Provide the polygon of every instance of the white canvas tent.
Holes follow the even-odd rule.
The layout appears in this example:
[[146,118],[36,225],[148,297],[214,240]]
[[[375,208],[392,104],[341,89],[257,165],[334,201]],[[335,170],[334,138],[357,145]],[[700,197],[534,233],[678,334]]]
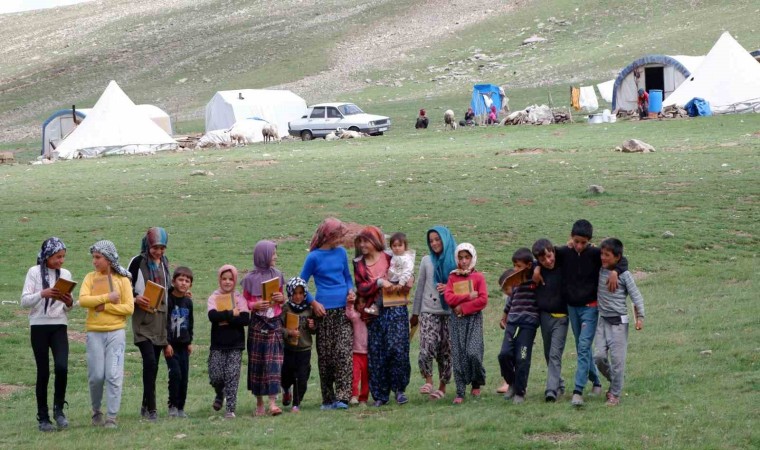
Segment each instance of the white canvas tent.
[[642,88],[647,91],[658,89],[663,91],[663,97],[666,98],[674,92],[679,85],[686,79],[701,65],[704,57],[679,55],[674,56],[662,55],[647,55],[637,59],[621,70],[613,85],[612,94],[612,106],[613,110],[619,109],[628,111],[637,109],[638,88]]
[[250,118],[258,118],[277,125],[280,135],[288,134],[288,122],[301,117],[306,112],[307,106],[305,100],[288,90],[241,89],[241,90],[218,91],[212,98],[206,106],[205,132],[222,129],[229,129],[238,121]]
[[[56,111],[48,117],[42,126],[42,145],[41,154],[47,156],[76,128],[74,117],[76,116],[78,124],[91,113],[92,108],[83,108],[81,109],[64,109]],[[164,110],[154,105],[146,104],[137,105],[135,107],[163,129],[169,135],[173,134],[170,116]]]
[[701,66],[664,101],[663,106],[673,105],[683,106],[695,97],[704,99],[709,102],[712,113],[755,112],[760,112],[760,64],[726,31],[718,40],[706,56]]
[[177,148],[177,142],[159,126],[138,109],[132,101],[121,89],[115,81],[111,81],[88,115],[52,153],[53,158],[70,159],[82,157],[88,158],[103,155],[149,153]]

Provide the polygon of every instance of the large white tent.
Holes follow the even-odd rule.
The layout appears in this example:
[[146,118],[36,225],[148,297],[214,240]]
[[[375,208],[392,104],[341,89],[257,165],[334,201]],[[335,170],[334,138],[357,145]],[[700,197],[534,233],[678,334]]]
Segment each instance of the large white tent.
[[664,106],[673,105],[683,106],[695,97],[701,98],[709,102],[712,113],[760,112],[760,65],[728,32],[724,32],[704,59],[700,67],[687,78],[664,102]]
[[53,156],[63,159],[84,158],[106,155],[148,153],[177,148],[177,142],[135,105],[132,101],[121,89],[115,81],[111,81],[92,109],[87,115],[87,119],[74,129],[52,153]]
[[305,100],[288,90],[241,89],[241,90],[218,91],[212,98],[206,106],[205,132],[222,129],[229,129],[238,121],[251,118],[258,118],[277,125],[280,135],[286,135],[288,130],[288,122],[299,118],[306,112],[307,106]]

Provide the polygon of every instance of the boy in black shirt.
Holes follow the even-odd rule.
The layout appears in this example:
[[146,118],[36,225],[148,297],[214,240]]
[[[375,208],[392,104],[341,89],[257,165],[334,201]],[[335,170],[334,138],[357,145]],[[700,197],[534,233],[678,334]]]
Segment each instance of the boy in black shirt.
[[169,372],[169,397],[168,404],[170,417],[187,418],[184,408],[186,402],[189,374],[189,357],[192,352],[193,324],[193,309],[192,298],[188,295],[193,283],[193,273],[188,267],[179,267],[173,272],[172,286],[169,290],[167,308],[168,316],[167,325],[168,331],[167,338],[168,344],[164,350],[164,354]]

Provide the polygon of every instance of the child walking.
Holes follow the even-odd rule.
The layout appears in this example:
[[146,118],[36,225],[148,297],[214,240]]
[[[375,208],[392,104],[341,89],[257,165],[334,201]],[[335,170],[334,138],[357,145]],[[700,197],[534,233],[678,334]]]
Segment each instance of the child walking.
[[[285,301],[282,292],[284,284],[284,275],[275,267],[277,260],[276,245],[273,241],[263,240],[256,244],[253,254],[254,270],[248,273],[241,283],[244,297],[251,312],[251,319],[248,338],[248,388],[256,397],[257,404],[254,416],[266,415],[262,396],[269,396],[269,413],[273,416],[281,415],[282,411],[275,403],[280,386],[283,357],[283,343],[281,319],[282,305]],[[262,283],[275,278],[279,279],[280,290],[272,294],[271,301],[263,298]]]
[[[219,288],[210,296],[207,303],[208,317],[212,325],[210,340],[210,348],[208,360],[208,368],[209,380],[216,394],[212,407],[217,411],[221,410],[226,399],[225,419],[234,419],[242,359],[242,352],[245,348],[245,327],[250,323],[250,316],[247,303],[243,296],[235,291],[238,276],[238,272],[235,266],[227,264],[218,269]],[[231,296],[234,300],[231,305],[232,309],[222,309],[222,303]]]
[[[477,259],[477,254],[473,245],[469,243],[463,243],[456,246],[457,268],[450,273],[444,293],[445,302],[452,308],[454,314],[450,322],[450,331],[452,346],[453,369],[456,386],[456,395],[453,404],[461,404],[464,400],[465,393],[468,383],[472,385],[471,395],[476,398],[480,396],[480,387],[485,384],[485,369],[483,365],[484,342],[482,310],[487,306],[488,296],[487,285],[482,273],[475,271]],[[458,282],[469,286],[469,293],[455,293],[455,287],[459,288]]]
[[54,288],[56,281],[60,278],[71,280],[71,273],[62,267],[66,254],[66,246],[58,237],[51,237],[44,241],[37,256],[37,264],[28,270],[21,297],[21,307],[30,309],[29,316],[31,343],[37,369],[36,390],[38,430],[45,432],[56,431],[50,420],[47,393],[50,375],[49,364],[49,354],[52,350],[55,377],[53,403],[53,417],[59,430],[69,427],[63,411],[67,385],[67,375],[69,351],[67,329],[68,313],[71,309],[73,301],[70,293],[63,293]]
[[[124,355],[127,319],[134,312],[134,299],[128,270],[119,265],[119,257],[113,242],[106,240],[100,240],[90,247],[94,271],[87,274],[80,289],[79,304],[88,310],[85,325],[87,333],[86,348],[89,386],[93,415],[91,425],[117,429],[117,417],[120,407],[123,379]],[[106,403],[107,407],[105,419],[101,409],[104,385],[106,392]]]
[[362,319],[360,311],[364,310],[365,301],[363,297],[358,297],[354,302],[349,301],[346,310],[346,316],[351,323],[353,330],[353,365],[352,396],[349,403],[352,405],[357,405],[361,403],[366,405],[369,395],[368,346],[368,332],[367,325]]
[[188,417],[184,410],[187,394],[189,375],[189,358],[193,350],[192,343],[194,326],[192,297],[187,296],[193,284],[193,272],[188,267],[180,266],[175,269],[172,278],[172,286],[169,290],[167,308],[169,317],[168,322],[167,345],[164,349],[164,354],[168,370],[168,388],[169,392],[168,407],[170,417],[186,418]]
[[[509,385],[504,399],[511,399],[514,404],[520,404],[524,402],[530,369],[532,350],[537,329],[539,325],[539,311],[536,301],[536,283],[530,279],[516,286],[508,297],[500,324],[505,331],[503,342],[498,358],[502,376]],[[513,270],[506,273],[507,278],[511,274],[523,270],[530,271],[533,261],[533,256],[530,249],[520,248],[512,255]]]
[[606,289],[607,280],[611,272],[615,269],[623,255],[623,243],[615,238],[610,238],[603,241],[600,246],[602,267],[600,271],[598,292],[599,314],[601,319],[598,324],[595,337],[596,345],[594,360],[600,372],[610,383],[606,404],[611,407],[619,404],[623,386],[627,348],[629,320],[625,297],[630,296],[634,306],[635,318],[635,330],[643,330],[644,306],[644,300],[636,285],[632,275],[627,270],[620,274],[617,288],[613,293]]
[[298,330],[289,330],[283,327],[283,336],[285,341],[281,380],[283,392],[283,405],[287,406],[292,402],[292,412],[296,413],[300,411],[301,402],[306,392],[311,371],[311,360],[312,338],[316,331],[315,321],[311,309],[306,301],[308,294],[307,283],[299,277],[292,277],[286,285],[288,300],[283,307],[282,324],[286,323],[288,313],[298,315]]

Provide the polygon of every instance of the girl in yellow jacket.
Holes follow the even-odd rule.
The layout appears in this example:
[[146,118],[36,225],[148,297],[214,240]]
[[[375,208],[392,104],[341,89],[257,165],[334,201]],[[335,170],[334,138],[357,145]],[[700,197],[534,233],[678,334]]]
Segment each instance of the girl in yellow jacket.
[[[119,256],[112,241],[103,240],[95,243],[90,249],[94,271],[87,274],[80,290],[79,304],[88,309],[85,327],[87,332],[86,353],[87,353],[89,386],[93,413],[92,422],[93,426],[117,427],[116,419],[120,406],[123,375],[125,340],[125,330],[128,318],[134,312],[134,301],[129,271],[119,265]],[[101,409],[104,385],[105,385],[107,410],[105,419]]]

